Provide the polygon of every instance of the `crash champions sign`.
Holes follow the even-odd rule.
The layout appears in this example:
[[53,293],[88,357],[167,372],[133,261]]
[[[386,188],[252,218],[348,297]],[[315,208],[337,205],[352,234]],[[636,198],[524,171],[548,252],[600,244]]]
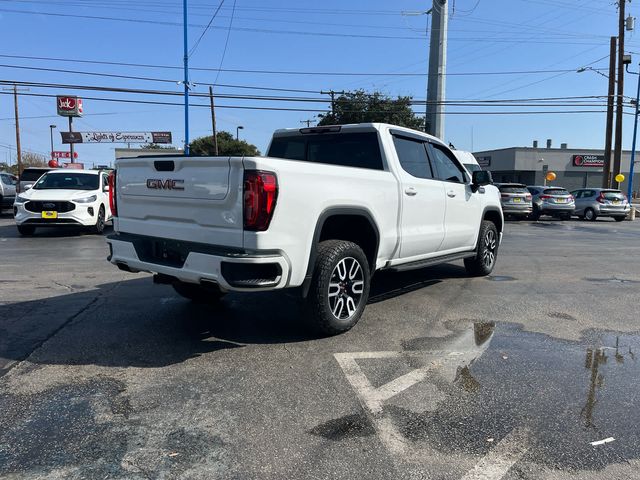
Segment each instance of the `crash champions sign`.
[[604,165],[605,159],[604,155],[573,155],[573,165],[577,167],[589,167],[602,168]]
[[62,139],[62,143],[67,144],[74,143],[147,143],[168,144],[172,142],[172,137],[171,132],[61,132]]

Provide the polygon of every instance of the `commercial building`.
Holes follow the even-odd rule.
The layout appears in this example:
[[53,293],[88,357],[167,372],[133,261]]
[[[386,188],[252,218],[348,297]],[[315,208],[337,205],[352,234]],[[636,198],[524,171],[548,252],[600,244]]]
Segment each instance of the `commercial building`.
[[[557,179],[547,184],[562,186],[570,190],[585,187],[599,187],[602,183],[604,156],[604,150],[568,148],[568,144],[561,144],[560,148],[552,148],[552,142],[548,139],[546,148],[539,148],[536,140],[531,147],[517,147],[475,152],[474,155],[483,169],[491,171],[495,182],[515,182],[531,185],[543,185],[547,172],[555,172]],[[625,177],[625,181],[619,187],[626,193],[628,183],[631,151],[623,151],[620,172],[614,172],[612,167],[612,177],[621,172]],[[636,197],[640,196],[640,156],[636,156],[633,187]]]

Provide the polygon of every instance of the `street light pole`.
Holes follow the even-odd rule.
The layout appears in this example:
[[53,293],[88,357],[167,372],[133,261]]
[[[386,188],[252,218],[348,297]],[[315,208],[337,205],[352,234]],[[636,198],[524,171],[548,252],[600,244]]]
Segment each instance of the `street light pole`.
[[240,129],[244,129],[244,127],[242,126],[237,126],[236,131],[236,140],[239,140],[239,131]]
[[[53,133],[53,129],[57,128],[57,126],[55,125],[49,125],[50,131],[51,151],[51,160],[54,160],[54,156]],[[73,159],[71,159],[71,162],[73,162]]]
[[184,151],[185,155],[189,156],[189,91],[188,58],[188,27],[187,20],[188,22],[187,0],[183,0],[183,25],[184,47],[184,110],[185,136]]

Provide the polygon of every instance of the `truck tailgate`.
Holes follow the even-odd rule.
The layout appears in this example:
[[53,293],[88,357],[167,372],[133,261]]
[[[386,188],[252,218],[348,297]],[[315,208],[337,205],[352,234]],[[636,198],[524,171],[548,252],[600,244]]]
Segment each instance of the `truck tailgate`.
[[243,221],[242,198],[243,172],[242,159],[231,157],[159,157],[120,158],[117,162],[117,205],[118,213],[116,230],[120,232],[239,248],[243,247]]

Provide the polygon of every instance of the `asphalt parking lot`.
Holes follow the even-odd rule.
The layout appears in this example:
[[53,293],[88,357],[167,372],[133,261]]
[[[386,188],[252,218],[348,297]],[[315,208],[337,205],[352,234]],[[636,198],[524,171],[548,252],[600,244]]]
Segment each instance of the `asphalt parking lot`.
[[219,309],[192,304],[176,295],[170,287],[153,285],[149,275],[122,273],[106,262],[107,248],[102,236],[55,230],[20,239],[9,214],[0,215],[0,478],[93,479],[284,479],[585,479],[640,478],[639,360],[640,350],[640,222],[572,221],[508,222],[495,273],[490,278],[467,278],[461,263],[401,274],[376,274],[370,303],[360,323],[349,333],[331,338],[313,338],[303,329],[297,302],[285,294],[228,295]]

